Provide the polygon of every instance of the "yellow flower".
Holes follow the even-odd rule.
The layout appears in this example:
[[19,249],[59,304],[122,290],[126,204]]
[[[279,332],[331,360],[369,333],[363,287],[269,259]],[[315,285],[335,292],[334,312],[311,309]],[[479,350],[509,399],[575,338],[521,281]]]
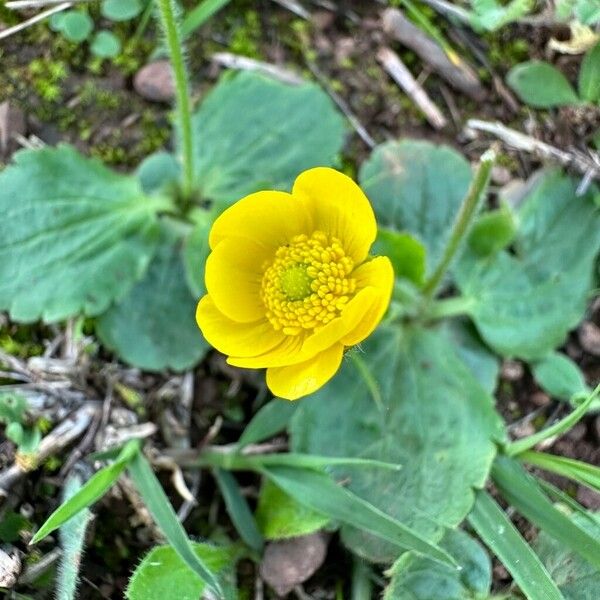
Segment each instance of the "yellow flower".
[[267,368],[267,385],[276,396],[292,400],[311,393],[326,383],[339,369],[345,348],[357,344],[370,335],[382,318],[390,301],[394,276],[388,257],[369,258],[368,254],[377,232],[374,213],[364,193],[350,178],[330,168],[315,168],[303,172],[296,180],[291,194],[277,191],[263,191],[247,196],[225,211],[214,223],[209,236],[211,252],[206,264],[205,278],[208,294],[200,300],[196,315],[198,324],[208,342],[228,356],[228,364],[246,368]]

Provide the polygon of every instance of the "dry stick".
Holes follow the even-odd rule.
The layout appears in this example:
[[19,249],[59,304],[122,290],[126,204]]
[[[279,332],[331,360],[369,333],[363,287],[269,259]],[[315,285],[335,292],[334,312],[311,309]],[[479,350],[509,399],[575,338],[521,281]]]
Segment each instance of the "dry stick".
[[589,155],[577,150],[564,151],[513,129],[509,128],[498,122],[492,122],[475,119],[467,121],[467,129],[482,131],[493,134],[508,145],[516,149],[525,151],[546,159],[552,159],[566,166],[571,166],[584,175],[586,179],[600,179],[600,155],[589,151]]
[[17,462],[10,467],[0,472],[0,500],[8,495],[8,491],[12,485],[52,455],[57,454],[79,437],[87,429],[99,408],[96,404],[88,403],[77,410],[55,428],[52,432],[42,439],[35,455],[35,463],[31,469]]
[[227,52],[220,52],[212,55],[211,60],[225,67],[233,69],[255,71],[267,75],[283,83],[294,85],[301,85],[304,81],[301,76],[288,70],[272,64],[242,56]]
[[0,40],[6,38],[27,28],[36,23],[44,20],[54,14],[62,11],[72,6],[72,2],[66,2],[41,13],[25,21],[7,29],[0,31]]
[[448,57],[446,53],[432,38],[406,18],[402,12],[397,9],[391,8],[384,11],[382,18],[383,28],[387,34],[415,52],[422,60],[428,64],[454,87],[476,101],[482,101],[486,96],[486,91],[481,84],[473,69],[463,61],[458,65],[454,64]]
[[310,20],[311,15],[300,3],[295,0],[273,0],[273,1],[294,14],[306,20]]
[[440,110],[429,97],[425,91],[418,83],[396,53],[387,47],[381,47],[377,54],[377,58],[384,68],[388,73],[417,105],[425,115],[430,124],[437,129],[441,129],[447,125],[446,119]]

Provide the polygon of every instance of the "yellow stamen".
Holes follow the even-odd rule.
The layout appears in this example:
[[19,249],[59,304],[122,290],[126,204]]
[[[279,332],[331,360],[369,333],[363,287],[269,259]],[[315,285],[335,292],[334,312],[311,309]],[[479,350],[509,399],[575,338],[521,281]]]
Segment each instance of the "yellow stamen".
[[337,317],[356,289],[356,282],[350,275],[354,267],[353,260],[346,255],[339,240],[333,237],[329,238],[323,232],[317,231],[310,236],[304,235],[295,236],[288,245],[278,248],[273,262],[266,268],[262,282],[262,298],[267,310],[267,316],[276,330],[281,330],[288,335],[298,335],[303,331],[315,329]]

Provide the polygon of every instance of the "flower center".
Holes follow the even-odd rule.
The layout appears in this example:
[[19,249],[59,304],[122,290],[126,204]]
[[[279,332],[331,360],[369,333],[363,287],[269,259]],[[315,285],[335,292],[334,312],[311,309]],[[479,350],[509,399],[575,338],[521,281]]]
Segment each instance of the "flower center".
[[263,276],[261,293],[267,312],[267,317],[276,330],[281,330],[288,335],[297,335],[306,330],[312,330],[325,324],[338,316],[357,288],[355,278],[349,277],[354,267],[354,261],[346,255],[338,239],[318,231],[309,236],[303,234],[294,237],[289,244],[281,247],[276,251],[275,258],[266,268]]

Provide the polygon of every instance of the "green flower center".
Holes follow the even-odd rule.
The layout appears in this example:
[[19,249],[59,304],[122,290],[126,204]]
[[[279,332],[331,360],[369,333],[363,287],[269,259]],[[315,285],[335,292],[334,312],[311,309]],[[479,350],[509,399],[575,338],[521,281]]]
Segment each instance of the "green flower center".
[[307,269],[308,265],[304,264],[297,264],[289,266],[282,274],[280,281],[281,288],[287,299],[293,301],[302,300],[312,293],[311,284],[313,280],[307,273]]

